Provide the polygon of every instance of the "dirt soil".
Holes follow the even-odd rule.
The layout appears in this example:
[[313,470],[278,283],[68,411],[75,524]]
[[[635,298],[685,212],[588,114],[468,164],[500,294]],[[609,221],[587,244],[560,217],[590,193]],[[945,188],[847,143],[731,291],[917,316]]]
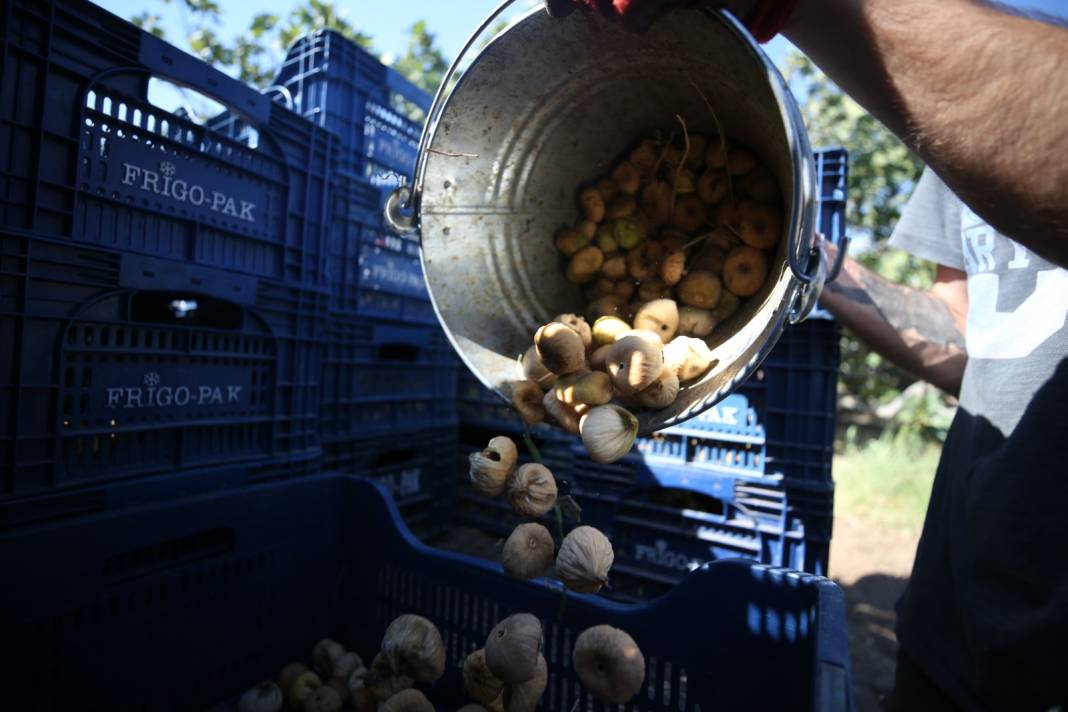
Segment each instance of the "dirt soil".
[[894,629],[894,604],[904,590],[914,557],[918,533],[872,526],[864,520],[848,517],[835,517],[829,566],[830,576],[843,586],[848,608],[849,636],[856,708],[857,712],[871,712],[879,710],[879,701],[892,687],[897,645]]

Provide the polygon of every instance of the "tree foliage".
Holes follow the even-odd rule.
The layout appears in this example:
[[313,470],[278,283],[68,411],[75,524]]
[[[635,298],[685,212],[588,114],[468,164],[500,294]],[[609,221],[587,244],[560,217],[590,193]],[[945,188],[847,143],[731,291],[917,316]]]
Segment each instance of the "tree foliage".
[[[795,52],[787,60],[789,82],[800,102],[813,145],[843,145],[850,153],[849,211],[846,224],[859,245],[868,248],[853,255],[857,260],[892,281],[921,289],[928,287],[933,281],[935,266],[931,263],[887,246],[886,241],[893,229],[923,167],[919,159],[874,117],[841,91],[805,55]],[[862,409],[897,399],[917,379],[892,365],[853,336],[848,333],[842,342],[841,390]],[[930,392],[913,389],[925,402],[906,403],[895,418],[898,428],[905,431],[940,430],[946,426],[940,410],[930,402]]]
[[[222,14],[217,0],[159,0],[165,4],[177,3],[187,19],[188,31],[185,38],[189,48],[197,57],[227,71],[242,81],[264,89],[272,83],[287,49],[301,36],[318,29],[334,30],[376,55],[371,37],[358,29],[331,0],[303,0],[286,15],[267,12],[255,14],[247,30],[231,38],[221,37],[218,31]],[[410,40],[406,53],[397,58],[393,66],[411,81],[428,92],[435,91],[449,65],[424,21],[418,21],[410,29]],[[132,17],[131,22],[158,36],[173,41],[180,38],[167,38],[162,27],[160,14],[145,10]]]
[[392,66],[411,81],[430,93],[434,93],[440,85],[449,66],[436,43],[436,36],[428,30],[425,20],[419,20],[409,28],[410,37],[407,52],[396,60]]

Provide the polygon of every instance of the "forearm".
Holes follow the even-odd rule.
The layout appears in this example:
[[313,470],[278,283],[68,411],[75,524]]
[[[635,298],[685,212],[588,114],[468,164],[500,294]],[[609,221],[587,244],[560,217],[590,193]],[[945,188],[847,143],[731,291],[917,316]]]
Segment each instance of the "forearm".
[[825,286],[821,303],[858,337],[883,356],[905,370],[953,395],[958,395],[966,361],[964,338],[960,325],[945,303],[928,293],[891,283],[848,257],[839,278]]
[[786,34],[838,84],[914,149],[966,203],[998,230],[1062,266],[1068,266],[1068,140],[1068,30],[999,12],[972,0],[802,0]]

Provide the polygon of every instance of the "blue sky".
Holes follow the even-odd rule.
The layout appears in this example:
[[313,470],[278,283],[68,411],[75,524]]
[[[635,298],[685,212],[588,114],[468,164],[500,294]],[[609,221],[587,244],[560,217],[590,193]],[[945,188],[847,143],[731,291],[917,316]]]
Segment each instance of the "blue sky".
[[[447,58],[451,59],[458,53],[467,37],[489,13],[499,5],[500,0],[463,0],[462,4],[438,0],[394,0],[388,3],[377,0],[335,0],[335,4],[355,27],[372,37],[377,51],[396,56],[404,52],[407,45],[409,26],[424,18]],[[180,0],[172,0],[168,4],[162,0],[95,0],[97,4],[126,19],[145,11],[162,16],[161,25],[166,32],[169,40],[184,49],[189,49],[184,40],[192,24]],[[232,0],[218,0],[222,10],[221,25],[215,30],[224,38],[230,39],[246,30],[255,14],[264,11],[265,6]],[[299,4],[298,0],[282,0],[269,6],[272,12],[284,16],[293,7]],[[772,43],[768,50],[774,60],[783,57],[790,44],[780,40]],[[539,0],[517,0],[515,4],[520,10],[540,4]]]
[[[451,59],[459,50],[470,32],[499,4],[499,0],[464,0],[460,3],[440,0],[334,0],[336,4],[356,27],[372,37],[377,50],[394,56],[404,52],[407,42],[407,28],[419,19],[425,19],[447,58]],[[124,18],[146,11],[162,15],[162,25],[172,42],[187,49],[184,38],[191,23],[180,0],[97,0],[99,5]],[[249,26],[252,16],[268,7],[277,14],[284,15],[299,2],[295,0],[277,0],[268,6],[234,0],[218,0],[223,9],[221,23],[217,30],[223,38],[233,38]],[[1042,10],[1051,14],[1068,17],[1068,0],[1009,0],[1006,4]],[[778,38],[765,48],[773,60],[780,62],[790,47],[788,42]],[[540,2],[536,0],[517,0],[515,5],[521,9]]]

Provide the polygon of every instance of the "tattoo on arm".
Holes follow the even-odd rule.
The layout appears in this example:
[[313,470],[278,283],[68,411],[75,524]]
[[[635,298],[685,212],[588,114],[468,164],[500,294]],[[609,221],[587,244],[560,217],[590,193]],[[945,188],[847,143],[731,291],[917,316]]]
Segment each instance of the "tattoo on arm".
[[872,307],[893,327],[901,333],[912,332],[927,342],[965,351],[965,340],[948,307],[942,302],[926,293],[891,283],[872,273],[864,270],[854,278],[858,286],[850,286],[835,282],[828,283],[824,288],[858,304]]

